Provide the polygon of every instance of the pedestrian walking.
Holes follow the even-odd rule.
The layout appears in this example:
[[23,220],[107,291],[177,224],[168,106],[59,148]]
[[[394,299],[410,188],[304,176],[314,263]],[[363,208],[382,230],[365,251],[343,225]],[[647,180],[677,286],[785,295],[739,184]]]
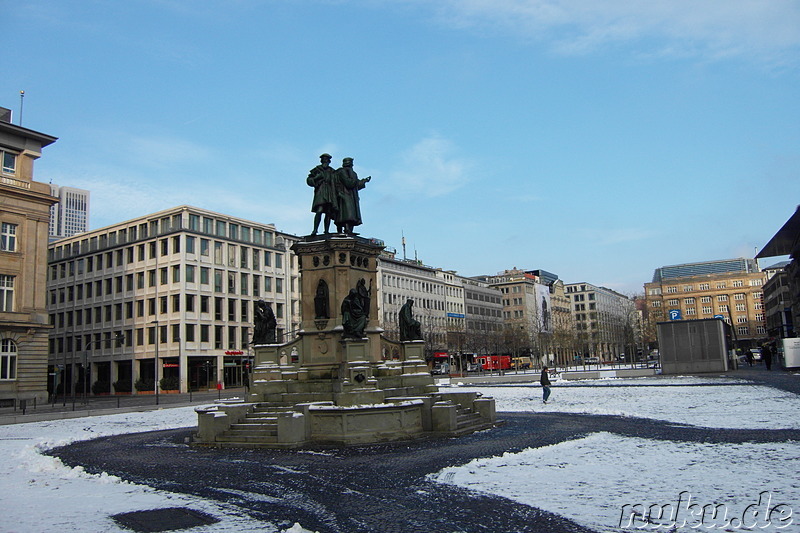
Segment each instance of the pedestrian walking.
[[762,348],[762,358],[767,370],[771,370],[772,356],[772,352],[771,348],[769,344],[764,344]]
[[549,377],[548,366],[543,366],[540,378],[540,383],[542,387],[543,391],[543,403],[546,404],[551,392],[551,383]]

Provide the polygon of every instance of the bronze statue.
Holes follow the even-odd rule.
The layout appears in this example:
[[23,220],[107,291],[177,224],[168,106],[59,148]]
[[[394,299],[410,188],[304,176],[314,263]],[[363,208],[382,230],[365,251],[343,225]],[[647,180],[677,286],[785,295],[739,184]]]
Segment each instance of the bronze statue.
[[269,304],[263,300],[258,300],[255,304],[254,314],[255,318],[253,339],[251,344],[276,344],[276,339],[277,320]]
[[353,169],[353,158],[348,157],[343,159],[342,167],[337,170],[334,181],[338,200],[335,222],[339,233],[345,233],[352,234],[354,227],[362,224],[359,195],[358,190],[365,188],[367,182],[371,181],[371,175],[363,179],[359,179],[357,174]]
[[334,183],[336,171],[330,165],[333,156],[323,152],[320,156],[321,164],[313,168],[309,173],[307,180],[308,185],[314,187],[314,194],[311,211],[315,213],[313,235],[317,234],[320,222],[324,214],[324,233],[329,233],[331,220],[335,220],[338,207],[338,200]]
[[354,338],[359,339],[364,338],[364,330],[368,321],[368,312],[364,307],[364,303],[361,297],[355,288],[350,290],[348,295],[344,299],[341,307],[343,331],[342,338]]
[[406,303],[401,308],[399,314],[399,329],[400,341],[420,340],[423,338],[421,330],[421,323],[413,318],[413,311],[412,313],[413,301],[409,298]]
[[327,283],[322,279],[320,278],[316,291],[314,299],[315,309],[315,319],[330,319],[329,304],[329,292]]

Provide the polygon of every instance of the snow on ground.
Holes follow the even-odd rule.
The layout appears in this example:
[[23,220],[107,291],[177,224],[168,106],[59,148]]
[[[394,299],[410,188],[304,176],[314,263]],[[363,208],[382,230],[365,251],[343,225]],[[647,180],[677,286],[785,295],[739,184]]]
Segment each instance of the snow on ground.
[[[260,521],[238,514],[237,509],[197,497],[157,490],[145,486],[125,482],[114,476],[87,474],[82,467],[68,468],[59,459],[43,455],[39,452],[73,442],[120,434],[195,426],[198,418],[193,406],[154,411],[101,416],[12,425],[0,426],[0,476],[0,489],[3,511],[0,515],[0,531],[11,533],[28,533],[36,531],[69,531],[98,532],[129,531],[118,526],[109,516],[120,513],[168,507],[186,507],[215,516],[220,522],[190,530],[197,533],[252,532],[277,532],[281,530],[273,524]],[[296,524],[289,532],[302,533],[307,531]]]
[[800,397],[791,393],[742,381],[723,380],[724,386],[700,385],[698,380],[687,378],[685,383],[694,386],[682,386],[681,378],[639,378],[612,380],[593,380],[586,382],[555,382],[547,405],[542,404],[542,388],[538,385],[483,387],[473,385],[456,387],[461,391],[476,391],[495,398],[497,411],[514,412],[558,412],[632,416],[714,428],[764,429],[800,429],[800,417],[792,414],[800,412]]
[[[720,503],[738,520],[749,505],[770,496],[772,509],[781,502],[800,513],[800,485],[795,464],[800,453],[799,443],[709,445],[657,441],[600,433],[551,446],[477,460],[430,475],[432,479],[504,496],[568,517],[602,532],[618,531],[622,505],[673,505],[684,491],[682,519],[691,518],[689,505]],[[26,533],[33,531],[78,530],[88,532],[124,531],[109,516],[123,512],[178,506],[184,506],[216,516],[220,523],[191,529],[196,533],[255,532],[279,532],[275,524],[260,522],[216,502],[128,483],[106,474],[91,475],[79,468],[70,468],[40,452],[56,446],[109,435],[195,426],[194,406],[172,409],[3,426],[0,430],[0,489],[3,511],[0,515],[0,531]],[[498,411],[573,412],[635,416],[717,428],[798,428],[799,398],[793,394],[734,380],[679,378],[641,378],[622,380],[598,380],[577,383],[559,382],[553,388],[552,403],[543,406],[539,386],[462,387],[458,390],[475,390],[496,398]],[[752,530],[790,531],[800,523],[800,515],[788,528],[776,529],[778,514],[774,514],[771,526],[763,529],[760,521]],[[297,524],[287,532],[302,533],[307,531]],[[737,530],[735,520],[727,530]],[[652,523],[642,530],[655,530]],[[693,498],[687,505],[686,494]]]
[[[705,530],[794,531],[800,520],[800,495],[796,464],[800,451],[799,442],[759,444],[712,444],[656,441],[597,432],[584,438],[497,457],[479,459],[430,475],[431,479],[505,497],[562,515],[604,533],[628,530]],[[459,387],[459,390],[476,390],[496,399],[498,411],[607,414],[641,417],[715,428],[800,428],[800,399],[796,395],[746,382],[736,384],[681,387],[681,383],[699,385],[694,378],[649,378],[645,379],[558,383],[552,389],[551,403],[541,404],[541,387]],[[664,511],[662,520],[645,521],[641,514],[649,509]],[[717,516],[711,516],[712,506],[719,504]]]
[[[759,496],[766,491],[763,501],[771,496],[770,510],[781,503],[797,512],[800,508],[800,485],[796,468],[790,465],[796,462],[800,447],[797,442],[761,444],[716,444],[663,442],[637,438],[627,438],[607,433],[597,433],[581,439],[486,459],[476,459],[465,465],[446,469],[429,477],[435,480],[505,497],[567,517],[581,524],[605,533],[618,532],[626,526],[632,531],[645,524],[641,518],[632,521],[625,505],[660,506],[671,503],[682,510],[676,515],[665,514],[662,524],[676,523],[680,526],[686,520],[685,530],[735,530],[723,527],[727,520],[740,519],[752,503],[760,509]],[[727,511],[727,517],[701,519],[693,504],[704,505],[722,503],[721,513]],[[778,529],[781,508],[773,514],[770,531],[797,531],[798,516],[784,529]],[[768,522],[745,514],[744,525],[758,523],[757,530]],[[653,523],[642,530],[658,530]],[[683,491],[682,505],[676,505]]]

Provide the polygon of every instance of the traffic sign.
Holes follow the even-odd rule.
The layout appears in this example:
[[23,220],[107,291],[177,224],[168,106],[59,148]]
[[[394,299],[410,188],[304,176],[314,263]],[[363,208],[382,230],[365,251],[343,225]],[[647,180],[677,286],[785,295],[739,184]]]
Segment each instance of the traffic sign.
[[673,309],[669,310],[669,316],[670,320],[681,320],[682,318],[681,310],[679,309]]

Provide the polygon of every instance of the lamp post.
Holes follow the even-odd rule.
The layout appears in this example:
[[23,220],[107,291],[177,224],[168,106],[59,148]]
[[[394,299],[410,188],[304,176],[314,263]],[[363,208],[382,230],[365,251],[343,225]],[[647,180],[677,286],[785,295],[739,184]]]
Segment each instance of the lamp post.
[[155,345],[154,377],[154,389],[155,401],[156,405],[159,405],[159,380],[158,376],[159,356],[159,348],[160,338],[159,324],[158,320],[155,320],[150,323],[155,325],[155,339],[154,337]]

